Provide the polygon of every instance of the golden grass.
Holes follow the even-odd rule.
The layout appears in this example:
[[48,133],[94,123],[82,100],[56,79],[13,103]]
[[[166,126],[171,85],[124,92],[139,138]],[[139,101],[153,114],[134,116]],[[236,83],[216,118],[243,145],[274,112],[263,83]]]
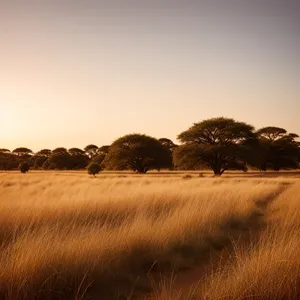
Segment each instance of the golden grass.
[[247,246],[238,244],[235,245],[234,258],[229,264],[220,269],[218,273],[213,274],[199,291],[198,296],[194,299],[279,299],[299,299],[300,297],[300,230],[300,183],[297,183],[282,194],[269,207],[267,222],[267,226],[257,243],[253,243]]
[[[168,274],[193,267],[205,259],[211,249],[220,250],[225,247],[253,222],[253,217],[260,215],[264,203],[276,197],[286,180],[276,179],[257,179],[239,180],[233,179],[193,178],[185,181],[180,177],[130,177],[106,176],[95,178],[82,174],[59,174],[45,172],[28,174],[0,174],[0,240],[1,244],[0,265],[0,299],[129,299],[151,293],[150,284],[152,278],[159,274]],[[196,296],[200,299],[207,294],[210,299],[221,296],[230,297],[243,295],[243,283],[248,282],[247,289],[251,291],[249,281],[254,273],[257,277],[263,264],[258,262],[261,256],[265,261],[270,255],[278,260],[295,259],[297,255],[287,252],[293,247],[300,246],[300,238],[296,238],[300,223],[299,213],[291,209],[286,203],[290,203],[295,209],[300,206],[294,195],[300,189],[293,185],[267,210],[274,210],[270,215],[270,227],[259,247],[253,246],[250,250],[236,247],[236,260],[208,279]],[[297,268],[293,264],[286,270],[282,267],[282,275],[291,270],[295,279]],[[261,282],[272,269],[265,263],[264,273],[257,282]],[[257,270],[251,274],[247,269],[246,264],[252,271],[256,263]],[[254,293],[261,293],[260,289],[255,286]],[[273,238],[268,239],[272,234],[277,237],[278,243]],[[215,294],[216,284],[221,286]],[[292,219],[293,225],[285,220]],[[280,255],[285,248],[287,253]]]

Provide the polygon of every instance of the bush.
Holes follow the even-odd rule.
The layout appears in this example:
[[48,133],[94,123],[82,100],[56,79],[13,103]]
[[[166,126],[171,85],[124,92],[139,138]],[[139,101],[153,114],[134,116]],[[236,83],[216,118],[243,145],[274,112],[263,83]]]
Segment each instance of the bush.
[[23,162],[21,163],[20,163],[18,167],[21,172],[21,173],[25,173],[29,171],[29,164],[27,162]]
[[95,163],[90,163],[87,168],[88,174],[95,176],[97,174],[101,171],[101,168],[99,164]]

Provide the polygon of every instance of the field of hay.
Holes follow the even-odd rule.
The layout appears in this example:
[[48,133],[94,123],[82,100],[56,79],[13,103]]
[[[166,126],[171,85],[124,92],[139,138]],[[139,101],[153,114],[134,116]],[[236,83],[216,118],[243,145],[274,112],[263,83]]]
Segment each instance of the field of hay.
[[298,173],[282,174],[274,176],[257,176],[232,174],[221,178],[200,177],[196,174],[168,174],[135,176],[128,174],[102,174],[94,179],[84,173],[34,172],[28,174],[0,173],[0,299],[153,299],[157,300],[188,299],[300,299],[300,180]]

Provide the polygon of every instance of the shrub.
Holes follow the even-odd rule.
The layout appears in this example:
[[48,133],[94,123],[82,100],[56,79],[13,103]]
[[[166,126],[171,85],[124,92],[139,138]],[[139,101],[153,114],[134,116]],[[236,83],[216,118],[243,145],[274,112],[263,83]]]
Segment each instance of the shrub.
[[99,164],[95,163],[90,163],[87,168],[88,174],[95,176],[97,174],[101,171],[101,168]]
[[21,172],[21,173],[25,173],[29,171],[29,164],[27,162],[23,162],[21,163],[20,163],[18,167]]

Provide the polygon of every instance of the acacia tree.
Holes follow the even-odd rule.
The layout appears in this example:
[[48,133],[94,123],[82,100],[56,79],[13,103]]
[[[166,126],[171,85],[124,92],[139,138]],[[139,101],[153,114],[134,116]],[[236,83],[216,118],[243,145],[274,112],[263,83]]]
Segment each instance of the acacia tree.
[[252,126],[242,122],[238,122],[230,118],[218,117],[220,118],[212,118],[195,124],[187,130],[179,134],[178,138],[183,144],[174,150],[173,158],[176,166],[186,166],[190,168],[193,166],[202,166],[204,165],[212,169],[216,176],[221,176],[226,170],[233,169],[237,169],[246,170],[245,156],[244,155],[247,148],[245,142],[256,137],[253,132],[254,128]]
[[15,155],[23,159],[27,159],[31,157],[33,155],[33,151],[30,149],[24,147],[20,147],[15,149],[11,152]]
[[259,129],[256,133],[258,137],[259,142],[257,147],[255,147],[255,153],[253,156],[253,164],[257,166],[261,170],[265,171],[269,168],[271,168],[278,171],[282,168],[298,168],[299,143],[295,140],[298,138],[298,135],[293,133],[287,133],[286,129],[270,126]]
[[62,147],[57,147],[59,148],[54,149],[51,154],[49,158],[44,162],[43,167],[45,169],[71,169],[72,167],[72,158],[67,149]]
[[50,156],[52,152],[50,149],[43,149],[39,151],[34,155],[41,157],[43,156],[44,157],[50,157]]
[[70,148],[68,151],[71,156],[71,166],[69,166],[73,169],[81,169],[86,168],[89,162],[89,158],[86,154],[84,150],[77,148]]
[[93,162],[98,163],[96,164],[102,165],[102,163],[106,157],[109,151],[110,146],[109,145],[105,145],[100,147],[96,150],[96,154],[93,156],[92,161]]
[[34,163],[33,166],[35,169],[39,169],[42,168],[42,167],[44,163],[48,158],[45,156],[37,156],[39,157],[35,157]]
[[15,164],[16,159],[12,153],[11,153],[9,149],[1,148],[0,151],[0,170],[5,170],[5,171],[13,168]]
[[178,145],[177,145],[171,140],[167,138],[162,138],[158,139],[158,140],[161,144],[169,149],[173,152],[174,149],[178,147]]
[[33,156],[28,159],[28,164],[29,162],[30,166],[36,168],[34,169],[38,169],[42,168],[43,164],[50,156],[52,151],[48,149],[42,149],[34,154]]
[[103,162],[104,166],[108,169],[117,170],[121,170],[130,169],[139,173],[145,173],[152,169],[159,169],[165,167],[166,162],[171,160],[171,155],[168,149],[165,147],[155,138],[140,134],[130,134],[116,140],[110,147],[107,155]]
[[88,157],[91,158],[95,157],[97,154],[98,146],[97,146],[93,144],[88,144],[90,145],[87,145],[84,149],[85,152]]
[[109,152],[110,146],[111,145],[104,145],[100,147],[99,147],[97,151],[98,154],[103,154],[101,153],[107,154]]

